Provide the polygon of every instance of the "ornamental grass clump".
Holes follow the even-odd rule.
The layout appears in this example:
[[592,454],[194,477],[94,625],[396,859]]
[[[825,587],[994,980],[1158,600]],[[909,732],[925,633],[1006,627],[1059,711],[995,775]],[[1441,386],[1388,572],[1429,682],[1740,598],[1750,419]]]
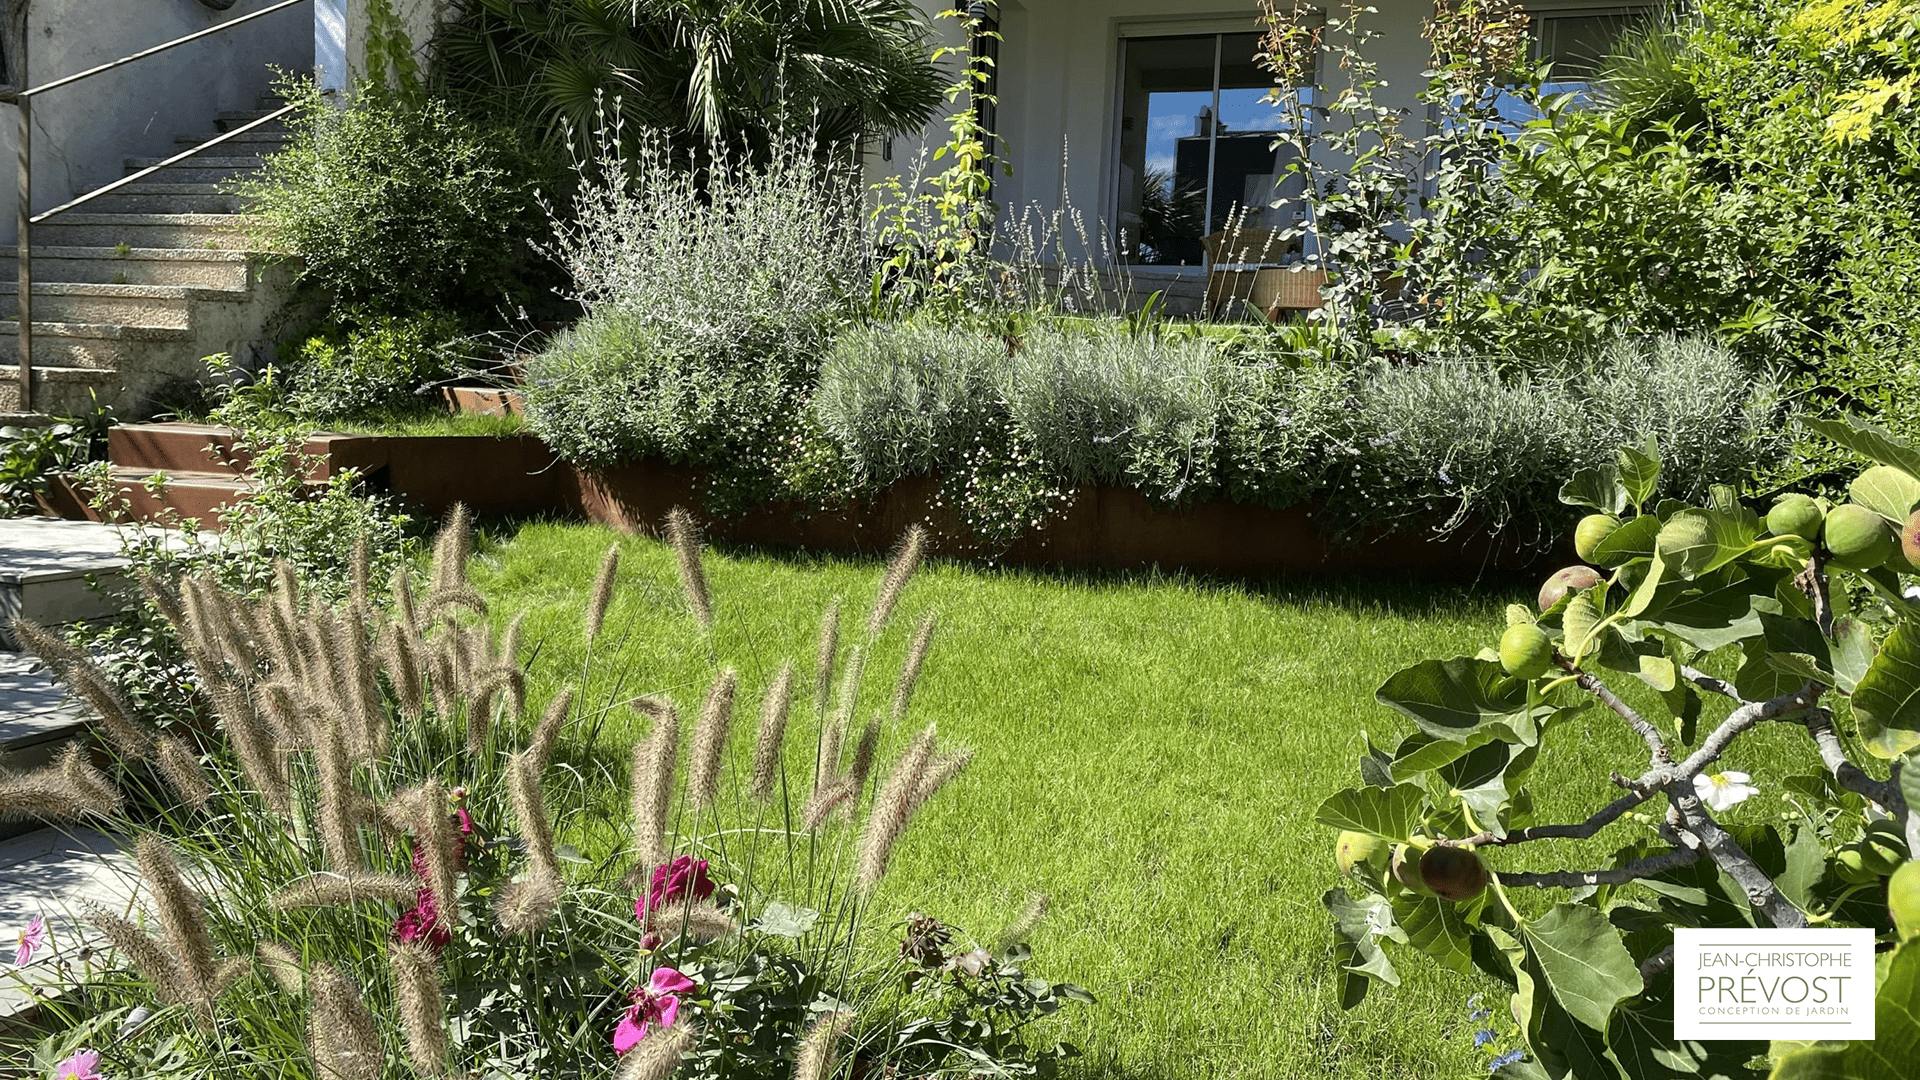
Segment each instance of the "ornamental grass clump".
[[[1061,1051],[1007,1036],[1080,991],[1026,979],[1024,945],[981,967],[906,949],[876,919],[875,893],[918,807],[958,775],[969,757],[906,716],[911,687],[926,666],[932,615],[913,638],[905,670],[867,690],[861,666],[893,629],[925,544],[918,529],[902,540],[857,640],[841,646],[838,603],[827,609],[817,658],[820,707],[796,717],[792,660],[767,679],[720,659],[691,713],[670,692],[589,701],[595,665],[618,665],[637,624],[622,621],[621,559],[609,552],[577,624],[592,647],[575,683],[542,705],[527,701],[529,655],[518,620],[494,621],[466,574],[473,547],[465,511],[455,511],[437,538],[423,589],[403,570],[376,596],[363,550],[344,600],[320,600],[284,565],[273,588],[252,596],[201,578],[145,583],[156,607],[175,623],[214,727],[162,730],[126,708],[101,726],[106,772],[78,748],[41,769],[0,776],[0,816],[125,827],[142,883],[134,911],[89,909],[86,922],[113,950],[67,967],[74,980],[41,1011],[46,1046],[98,1057],[103,1076],[148,1076],[176,1066],[199,1076],[251,1077],[282,1069],[342,1080],[487,1075],[614,1077],[832,1075],[833,1066],[921,1073],[955,1060],[1019,1069]],[[679,625],[652,628],[711,658],[715,611],[691,517],[676,512],[674,546],[688,614]],[[90,658],[25,622],[21,635],[75,691],[91,699],[106,684]],[[740,695],[762,699],[751,749],[733,735]],[[624,720],[641,730],[628,750],[597,745]],[[32,951],[62,946],[42,927]],[[623,837],[595,827],[625,816]],[[852,716],[874,719],[850,735]]]

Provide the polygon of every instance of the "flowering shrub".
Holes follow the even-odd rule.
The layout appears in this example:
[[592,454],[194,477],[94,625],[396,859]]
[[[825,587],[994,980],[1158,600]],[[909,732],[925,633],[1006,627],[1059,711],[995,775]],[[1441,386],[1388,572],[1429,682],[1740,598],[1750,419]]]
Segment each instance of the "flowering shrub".
[[[1341,831],[1337,860],[1350,882],[1322,898],[1334,919],[1343,1004],[1357,1005],[1374,981],[1398,983],[1394,953],[1413,949],[1458,972],[1477,968],[1508,986],[1520,1044],[1489,1062],[1499,1076],[1637,1080],[1655,1075],[1761,1076],[1748,1061],[1769,1056],[1766,1042],[1684,1042],[1673,1037],[1673,927],[1870,926],[1882,941],[1876,1043],[1911,1046],[1920,1036],[1920,861],[1920,692],[1920,518],[1920,450],[1865,424],[1815,421],[1814,428],[1876,464],[1855,478],[1843,505],[1787,493],[1763,517],[1721,486],[1696,503],[1654,497],[1663,468],[1655,446],[1621,450],[1613,464],[1576,473],[1560,498],[1591,511],[1574,533],[1583,564],[1555,573],[1532,608],[1512,606],[1498,644],[1472,656],[1425,660],[1387,678],[1376,697],[1417,727],[1390,747],[1370,747],[1359,765],[1363,783],[1325,799],[1317,820]],[[1533,765],[1572,735],[1583,712],[1629,730],[1646,749],[1646,762],[1611,774],[1620,795],[1572,824],[1538,821],[1527,780]],[[1770,1063],[1774,1080],[1895,1078],[1906,1068],[1863,1044],[1801,1048],[1775,1044]],[[1808,772],[1766,779],[1720,766],[1761,725],[1788,725],[1808,735]],[[1766,786],[1792,792],[1796,811],[1773,821],[1740,821],[1736,807]],[[1601,853],[1568,869],[1544,869],[1515,849],[1542,840],[1569,854],[1597,841]],[[1483,1049],[1503,1039],[1495,1027],[1480,1026]],[[1556,901],[1537,904],[1521,890],[1552,891]],[[1493,1010],[1475,1006],[1472,1022],[1485,1025]]]
[[[459,513],[439,534],[424,595],[403,564],[378,602],[364,546],[339,604],[304,593],[284,563],[275,588],[255,597],[203,575],[146,583],[150,601],[175,627],[216,729],[158,728],[131,708],[91,658],[37,627],[16,625],[50,669],[92,707],[113,761],[110,776],[78,745],[42,770],[0,776],[0,818],[126,824],[152,918],[96,908],[85,911],[95,944],[30,925],[17,948],[23,963],[50,953],[61,996],[45,998],[36,1070],[80,1077],[259,1076],[300,1061],[321,1077],[759,1075],[881,1071],[943,1068],[953,1061],[1000,1073],[1038,1071],[1067,1050],[1015,1032],[1081,991],[1026,979],[1023,942],[954,966],[937,982],[915,979],[932,954],[901,952],[872,925],[875,893],[908,823],[971,759],[926,727],[887,760],[883,747],[904,728],[934,622],[920,623],[886,705],[865,708],[865,658],[886,633],[925,542],[912,532],[887,570],[862,631],[843,647],[838,602],[827,610],[815,673],[810,745],[792,746],[796,668],[788,662],[766,688],[749,762],[728,755],[739,676],[720,667],[684,737],[678,705],[664,694],[592,705],[568,688],[531,715],[519,619],[496,630],[465,573],[471,539]],[[714,611],[691,518],[676,511],[671,524],[692,630],[711,648]],[[618,762],[563,740],[577,726],[598,730],[615,710],[631,709],[647,732]],[[592,665],[620,657],[604,623],[619,577],[618,547],[605,560],[584,618]],[[630,838],[592,848],[593,828],[616,799],[630,807]],[[957,993],[994,1022],[944,1027]]]

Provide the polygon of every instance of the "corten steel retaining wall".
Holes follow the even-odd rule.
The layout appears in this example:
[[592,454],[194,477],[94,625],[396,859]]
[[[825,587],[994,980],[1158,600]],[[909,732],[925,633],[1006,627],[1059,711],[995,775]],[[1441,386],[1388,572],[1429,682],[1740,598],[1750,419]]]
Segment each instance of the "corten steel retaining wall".
[[[933,532],[932,550],[958,556],[991,555],[1000,563],[1130,569],[1154,566],[1251,577],[1290,573],[1400,572],[1467,577],[1490,569],[1537,570],[1570,558],[1571,552],[1523,548],[1485,536],[1443,540],[1416,533],[1395,535],[1359,545],[1332,544],[1307,505],[1278,509],[1219,500],[1175,508],[1158,505],[1131,489],[1101,486],[1076,488],[1071,508],[1005,552],[980,552],[950,509],[939,504],[937,479],[909,478],[855,504],[826,511],[776,503],[730,519],[701,514],[711,538],[725,541],[848,552],[883,553],[914,522],[927,523]],[[560,512],[635,533],[659,535],[668,511],[679,505],[700,513],[704,475],[701,469],[650,461],[590,472],[570,466],[535,436],[387,437],[385,485],[426,512],[440,514],[459,501],[479,515]]]

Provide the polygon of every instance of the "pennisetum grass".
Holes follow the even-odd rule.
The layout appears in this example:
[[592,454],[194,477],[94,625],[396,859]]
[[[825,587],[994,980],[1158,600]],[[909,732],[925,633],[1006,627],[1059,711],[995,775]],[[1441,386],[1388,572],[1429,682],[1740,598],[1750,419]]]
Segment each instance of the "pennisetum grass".
[[[914,633],[890,703],[850,734],[874,643],[900,604],[925,543],[918,531],[904,538],[877,585],[867,636],[839,660],[839,603],[823,613],[815,669],[815,776],[796,784],[787,767],[796,664],[782,660],[766,687],[737,799],[726,797],[739,673],[716,661],[694,729],[683,738],[679,706],[663,692],[580,708],[593,662],[622,663],[624,644],[604,632],[618,549],[609,552],[585,602],[589,658],[575,686],[555,694],[537,721],[523,726],[518,698],[527,683],[517,620],[496,636],[465,573],[471,550],[464,511],[453,512],[436,543],[424,604],[403,572],[376,598],[363,554],[356,554],[352,595],[340,606],[301,597],[292,568],[280,567],[275,590],[253,597],[201,580],[144,583],[160,611],[177,613],[195,675],[218,726],[201,750],[181,732],[163,732],[125,707],[102,731],[120,774],[158,776],[163,784],[139,794],[149,822],[134,847],[157,932],[122,914],[95,909],[88,917],[132,971],[121,1000],[181,1006],[150,1021],[190,1041],[208,1076],[248,1077],[249,1062],[275,1059],[317,1076],[373,1080],[400,1066],[418,1077],[468,1075],[494,1046],[542,1062],[540,1074],[664,1078],[707,1045],[694,995],[681,1000],[679,1022],[655,1030],[617,1062],[608,1042],[622,1010],[638,1008],[655,969],[765,964],[776,953],[807,973],[819,1021],[777,1036],[805,1077],[833,1076],[855,1005],[899,986],[897,943],[856,966],[870,901],[915,810],[967,764],[967,751],[942,748],[929,726],[886,764],[890,724],[906,714],[933,636],[930,614]],[[121,819],[127,806],[117,784],[78,747],[31,773],[0,773],[0,819]],[[690,514],[668,522],[686,600],[700,627],[689,648],[712,656],[714,611]],[[643,729],[623,767],[589,745],[553,759],[577,711],[594,722],[623,700]],[[29,640],[57,674],[77,687],[99,670],[89,659],[45,632]],[[631,839],[591,859],[581,854],[625,785]],[[807,917],[779,939],[763,928],[776,898]],[[492,1003],[449,1027],[446,1001]],[[119,699],[102,673],[91,690],[103,702]]]

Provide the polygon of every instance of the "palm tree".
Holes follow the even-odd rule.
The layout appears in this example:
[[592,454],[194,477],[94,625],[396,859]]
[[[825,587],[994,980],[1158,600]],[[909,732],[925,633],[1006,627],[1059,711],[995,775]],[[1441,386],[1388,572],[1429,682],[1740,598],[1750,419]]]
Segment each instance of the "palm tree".
[[472,0],[438,38],[438,77],[447,95],[471,107],[530,122],[555,144],[591,131],[602,108],[630,127],[670,131],[690,150],[722,145],[760,147],[772,131],[807,131],[828,147],[865,135],[920,127],[940,104],[945,80],[931,58],[932,33],[912,0]]

